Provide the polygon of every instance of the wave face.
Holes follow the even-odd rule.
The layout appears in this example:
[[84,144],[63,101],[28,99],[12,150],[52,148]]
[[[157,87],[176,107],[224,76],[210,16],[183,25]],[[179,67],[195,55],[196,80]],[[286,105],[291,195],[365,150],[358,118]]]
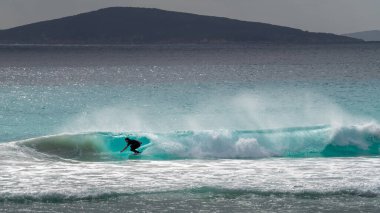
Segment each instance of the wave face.
[[[256,130],[234,131],[221,130],[215,131],[180,131],[168,133],[108,133],[102,132],[49,136],[16,142],[18,145],[31,148],[40,153],[56,156],[67,159],[90,161],[137,159],[166,160],[177,159],[250,159],[270,157],[339,157],[372,156],[380,155],[380,127],[376,124],[368,124],[366,125],[335,128],[328,126],[299,127],[269,130]],[[141,141],[142,145],[139,149],[143,151],[143,155],[134,155],[129,151],[120,153],[126,144],[123,139],[127,136]]]

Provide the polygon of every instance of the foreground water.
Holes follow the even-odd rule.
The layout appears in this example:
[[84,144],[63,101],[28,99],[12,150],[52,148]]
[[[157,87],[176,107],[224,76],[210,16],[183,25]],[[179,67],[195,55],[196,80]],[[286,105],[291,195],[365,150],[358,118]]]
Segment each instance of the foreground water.
[[[0,46],[0,171],[0,211],[63,212],[80,211],[109,212],[132,211],[217,211],[223,212],[282,211],[318,211],[377,212],[380,208],[380,183],[377,178],[380,173],[380,100],[380,46],[375,45],[289,46],[254,45],[174,46],[75,47],[59,46]],[[120,154],[126,136],[143,141],[143,154],[137,157],[128,152]]]

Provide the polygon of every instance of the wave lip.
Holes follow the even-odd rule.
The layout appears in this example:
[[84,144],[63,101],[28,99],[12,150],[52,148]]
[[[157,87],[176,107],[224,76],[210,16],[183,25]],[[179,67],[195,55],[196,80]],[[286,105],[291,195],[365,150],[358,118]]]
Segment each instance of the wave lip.
[[[17,142],[20,146],[31,148],[38,152],[63,158],[85,161],[125,160],[130,159],[162,160],[185,159],[250,159],[272,157],[341,157],[374,156],[380,155],[380,127],[376,124],[368,124],[337,128],[326,126],[300,127],[269,130],[257,130],[231,131],[225,130],[211,131],[179,131],[168,133],[114,133],[100,132],[49,136]],[[119,153],[122,148],[126,145],[124,139],[127,136],[142,141],[143,154],[137,156],[131,155],[131,152]]]
[[338,129],[333,135],[329,144],[325,148],[322,153],[323,156],[340,157],[345,157],[368,156],[376,156],[380,155],[380,126],[372,123],[358,126],[343,127]]

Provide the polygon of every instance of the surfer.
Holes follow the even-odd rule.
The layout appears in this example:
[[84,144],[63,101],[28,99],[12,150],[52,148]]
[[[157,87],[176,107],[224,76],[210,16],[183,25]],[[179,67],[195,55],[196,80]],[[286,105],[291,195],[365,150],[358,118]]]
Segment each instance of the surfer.
[[120,151],[121,153],[126,150],[129,146],[131,146],[130,150],[134,152],[135,154],[139,154],[140,152],[136,150],[136,149],[140,147],[142,143],[141,142],[136,140],[130,139],[127,137],[126,139],[125,137],[125,142],[127,143],[126,147],[122,150]]

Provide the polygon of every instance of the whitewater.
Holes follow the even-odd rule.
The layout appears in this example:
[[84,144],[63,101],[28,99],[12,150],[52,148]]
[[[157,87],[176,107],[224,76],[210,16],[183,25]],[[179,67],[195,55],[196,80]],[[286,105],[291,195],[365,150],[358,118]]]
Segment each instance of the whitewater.
[[[380,112],[380,83],[380,45],[359,44],[355,45],[305,45],[293,46],[255,45],[97,46],[0,46],[0,212],[78,212],[179,212],[205,211],[210,212],[337,212],[378,212],[380,208]],[[141,141],[140,156],[128,151],[121,153],[127,137]]]

